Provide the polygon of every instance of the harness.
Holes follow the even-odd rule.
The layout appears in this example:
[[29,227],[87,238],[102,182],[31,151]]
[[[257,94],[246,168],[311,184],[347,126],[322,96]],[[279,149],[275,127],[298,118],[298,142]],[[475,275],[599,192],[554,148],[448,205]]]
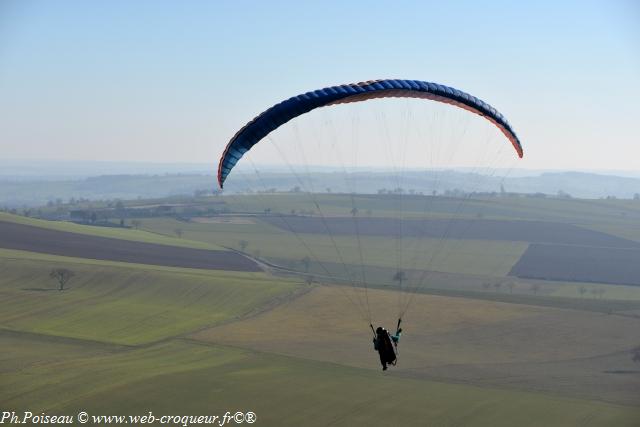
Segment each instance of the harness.
[[[398,358],[398,348],[397,344],[391,337],[389,332],[385,330],[386,335],[381,337],[383,339],[379,339],[378,335],[374,329],[372,324],[370,324],[371,329],[373,333],[378,346],[378,351],[384,352],[386,363],[396,366]],[[400,329],[401,319],[398,319],[396,331]],[[391,354],[393,355],[393,359],[391,361]],[[397,336],[398,332],[396,332]]]

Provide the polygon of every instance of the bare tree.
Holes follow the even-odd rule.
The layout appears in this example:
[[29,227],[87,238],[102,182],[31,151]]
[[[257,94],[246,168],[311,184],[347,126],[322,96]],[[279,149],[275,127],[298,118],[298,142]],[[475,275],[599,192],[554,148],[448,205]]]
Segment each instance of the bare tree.
[[582,299],[584,295],[587,291],[587,290],[585,286],[580,286],[578,289],[579,294],[580,292],[580,296]]
[[306,256],[300,260],[303,265],[305,270],[305,272],[309,272],[311,261],[309,257],[307,256]]
[[142,224],[143,223],[139,220],[135,220],[135,219],[131,221],[132,226],[136,229],[137,229],[141,228]]
[[183,234],[183,231],[180,229],[178,228],[174,230],[174,232],[178,238],[182,238]]
[[245,240],[240,240],[239,243],[240,250],[244,252],[247,247],[249,244],[249,242]]
[[308,286],[309,285],[313,284],[314,280],[314,277],[310,275],[309,275],[305,277],[305,282]]
[[396,272],[393,277],[393,281],[395,281],[399,283],[399,287],[402,288],[402,283],[407,280],[407,277],[405,272],[400,270]]
[[511,281],[507,283],[507,286],[509,289],[510,294],[512,294],[513,290],[515,286],[515,283]]
[[71,278],[75,276],[74,272],[68,269],[64,268],[55,268],[57,269],[52,269],[49,276],[57,281],[59,285],[58,290],[60,291],[64,290],[64,287]]
[[537,294],[540,289],[540,285],[537,283],[533,283],[531,286],[531,290],[533,291],[534,295],[538,295]]

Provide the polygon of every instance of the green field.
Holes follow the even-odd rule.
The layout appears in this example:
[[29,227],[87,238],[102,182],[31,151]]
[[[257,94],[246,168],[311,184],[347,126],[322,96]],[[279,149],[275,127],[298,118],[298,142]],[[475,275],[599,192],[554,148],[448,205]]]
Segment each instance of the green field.
[[[377,236],[360,236],[360,246],[354,236],[326,236],[315,234],[292,234],[263,222],[257,217],[228,216],[223,220],[209,221],[205,219],[184,223],[168,218],[156,218],[147,220],[144,226],[155,233],[170,235],[175,227],[182,226],[185,238],[240,250],[240,241],[247,242],[246,252],[253,256],[286,268],[313,275],[317,280],[328,283],[339,279],[346,283],[362,281],[363,274],[370,286],[398,288],[398,283],[391,280],[398,267],[415,272],[408,273],[410,280],[407,288],[428,291],[432,288],[453,291],[481,291],[486,298],[495,290],[491,285],[488,292],[482,288],[482,284],[504,282],[497,294],[533,295],[532,287],[536,287],[536,295],[561,298],[611,300],[640,300],[640,287],[617,285],[613,286],[594,283],[573,283],[506,278],[509,271],[529,245],[524,242],[474,240],[447,240],[404,238],[400,241]],[[424,276],[421,271],[424,267],[437,273]],[[309,269],[302,261],[305,256],[309,258]],[[514,282],[514,287],[510,290],[506,285],[508,281]],[[602,294],[593,295],[596,290],[605,290]],[[581,286],[587,290],[583,295],[579,291]],[[538,304],[533,298],[529,303]]]
[[[176,227],[181,226],[187,239],[239,249],[240,241],[244,240],[248,244],[245,251],[252,255],[279,263],[285,259],[285,267],[302,269],[301,260],[308,256],[315,264],[346,264],[350,270],[357,272],[361,266],[369,266],[408,269],[423,269],[425,265],[436,271],[466,274],[478,274],[492,276],[504,276],[527,248],[527,244],[522,242],[412,238],[406,237],[398,241],[380,236],[360,236],[360,243],[352,236],[331,236],[299,233],[295,235],[262,222],[256,218],[249,220],[253,223],[242,224],[226,223],[206,223],[194,222],[184,225],[173,219],[162,218],[145,221],[145,228],[156,233],[169,235]],[[336,276],[345,276],[337,269]]]
[[[272,426],[379,425],[508,426],[633,426],[639,424],[638,371],[628,351],[640,342],[640,291],[639,287],[524,280],[504,277],[527,247],[527,242],[416,239],[406,238],[399,242],[377,236],[361,236],[360,246],[349,236],[293,235],[259,220],[266,194],[259,197],[234,196],[227,204],[250,215],[227,215],[183,221],[170,218],[143,218],[141,230],[95,227],[2,215],[1,219],[79,233],[189,247],[240,249],[244,239],[248,254],[299,271],[297,275],[269,269],[262,274],[188,269],[85,259],[0,249],[0,402],[10,410],[63,415],[86,411],[92,415],[222,415],[228,411],[255,411],[258,425]],[[456,214],[465,217],[516,218],[564,221],[626,237],[623,230],[629,219],[618,212],[630,208],[621,203],[548,200],[539,201],[507,199],[474,200]],[[368,323],[391,325],[407,303],[399,366],[383,374],[372,348]],[[398,269],[424,268],[426,260],[434,271],[417,295],[373,288],[395,289],[391,274]],[[337,277],[345,267],[355,276],[364,270],[371,289],[332,286],[332,277],[322,277],[321,264]],[[390,198],[362,197],[359,202],[375,216],[397,216]],[[323,195],[328,215],[349,215],[351,198],[338,195]],[[271,200],[282,209],[305,209],[305,195],[280,195]],[[75,272],[65,291],[58,291],[48,272],[62,266]],[[459,202],[443,199],[428,215],[447,215]],[[421,200],[405,198],[407,217],[423,215]],[[303,260],[310,246],[315,251],[307,273]],[[322,285],[304,283],[306,275],[316,275]],[[184,232],[181,239],[174,237],[177,228]]]
[[[5,329],[131,345],[152,342],[205,326],[227,321],[249,313],[274,298],[296,292],[298,285],[291,281],[275,280],[260,273],[241,273],[170,268],[58,257],[5,250],[0,252],[0,271],[2,275],[0,290],[0,327]],[[56,290],[56,283],[49,276],[50,269],[59,267],[70,268],[77,275],[69,281],[67,290],[60,292]]]
[[[327,426],[382,425],[386,423],[397,425],[554,426],[583,426],[586,421],[593,426],[635,426],[640,412],[637,408],[534,394],[377,375],[367,370],[331,364],[180,340],[145,348],[104,354],[88,354],[86,349],[69,348],[65,359],[47,363],[25,363],[20,371],[1,372],[0,377],[4,386],[0,391],[0,400],[13,410],[43,411],[49,414],[74,414],[81,410],[93,415],[144,415],[150,411],[157,415],[222,415],[227,411],[252,411],[257,415],[258,425],[277,426]],[[0,338],[10,351],[2,353],[3,366],[6,359],[21,358],[26,351],[23,344],[15,339]],[[46,351],[50,344],[46,343],[39,349],[30,344],[25,345],[30,352]]]
[[[593,200],[549,198],[509,197],[482,196],[459,198],[438,197],[434,199],[421,196],[403,195],[357,195],[353,196],[342,194],[316,194],[312,196],[304,193],[277,193],[258,195],[230,195],[222,198],[231,211],[236,212],[262,213],[266,208],[275,213],[289,214],[293,208],[296,212],[307,211],[314,211],[314,215],[337,216],[349,216],[354,205],[362,215],[370,215],[374,217],[399,217],[412,218],[425,216],[450,218],[452,216],[471,218],[515,219],[564,222],[586,226],[605,227],[631,226],[636,230],[640,213],[640,207],[637,202],[629,200]],[[313,204],[319,204],[320,212]],[[636,240],[640,240],[638,235],[634,234]]]

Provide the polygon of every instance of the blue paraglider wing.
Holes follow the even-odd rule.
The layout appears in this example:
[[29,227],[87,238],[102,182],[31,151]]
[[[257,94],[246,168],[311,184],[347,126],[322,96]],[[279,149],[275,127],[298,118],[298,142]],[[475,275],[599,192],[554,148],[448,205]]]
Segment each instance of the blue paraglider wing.
[[523,157],[523,150],[520,142],[513,129],[501,113],[478,98],[456,89],[435,83],[413,80],[377,80],[320,89],[290,98],[268,109],[253,119],[237,132],[227,145],[219,162],[218,175],[218,182],[221,188],[230,172],[243,155],[271,132],[296,117],[320,107],[343,103],[358,102],[376,98],[395,97],[422,98],[454,105],[484,117],[500,129],[514,147],[519,157]]

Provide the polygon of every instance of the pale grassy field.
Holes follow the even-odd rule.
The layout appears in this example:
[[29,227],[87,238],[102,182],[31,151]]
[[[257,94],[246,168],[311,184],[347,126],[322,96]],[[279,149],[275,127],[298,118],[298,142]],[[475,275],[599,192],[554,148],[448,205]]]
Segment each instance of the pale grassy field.
[[[540,281],[541,290],[549,290],[551,296],[569,297],[573,298],[596,299],[631,300],[635,301],[640,300],[640,286],[613,285],[609,285],[593,283],[557,282],[548,282],[544,283]],[[581,297],[580,288],[584,288],[586,291]],[[597,291],[604,291],[601,296]]]
[[[404,334],[402,338],[400,370],[447,365],[474,363],[550,362],[575,358],[583,358],[627,350],[635,343],[640,342],[640,320],[596,313],[428,295],[415,295],[404,319]],[[194,337],[200,340],[244,347],[361,367],[378,368],[378,362],[371,345],[367,319],[359,317],[358,306],[349,301],[362,302],[365,297],[363,292],[356,296],[354,289],[322,286],[295,300],[253,318],[199,332]],[[375,327],[381,323],[391,329],[395,326],[398,310],[398,298],[396,292],[369,290],[368,297]]]

